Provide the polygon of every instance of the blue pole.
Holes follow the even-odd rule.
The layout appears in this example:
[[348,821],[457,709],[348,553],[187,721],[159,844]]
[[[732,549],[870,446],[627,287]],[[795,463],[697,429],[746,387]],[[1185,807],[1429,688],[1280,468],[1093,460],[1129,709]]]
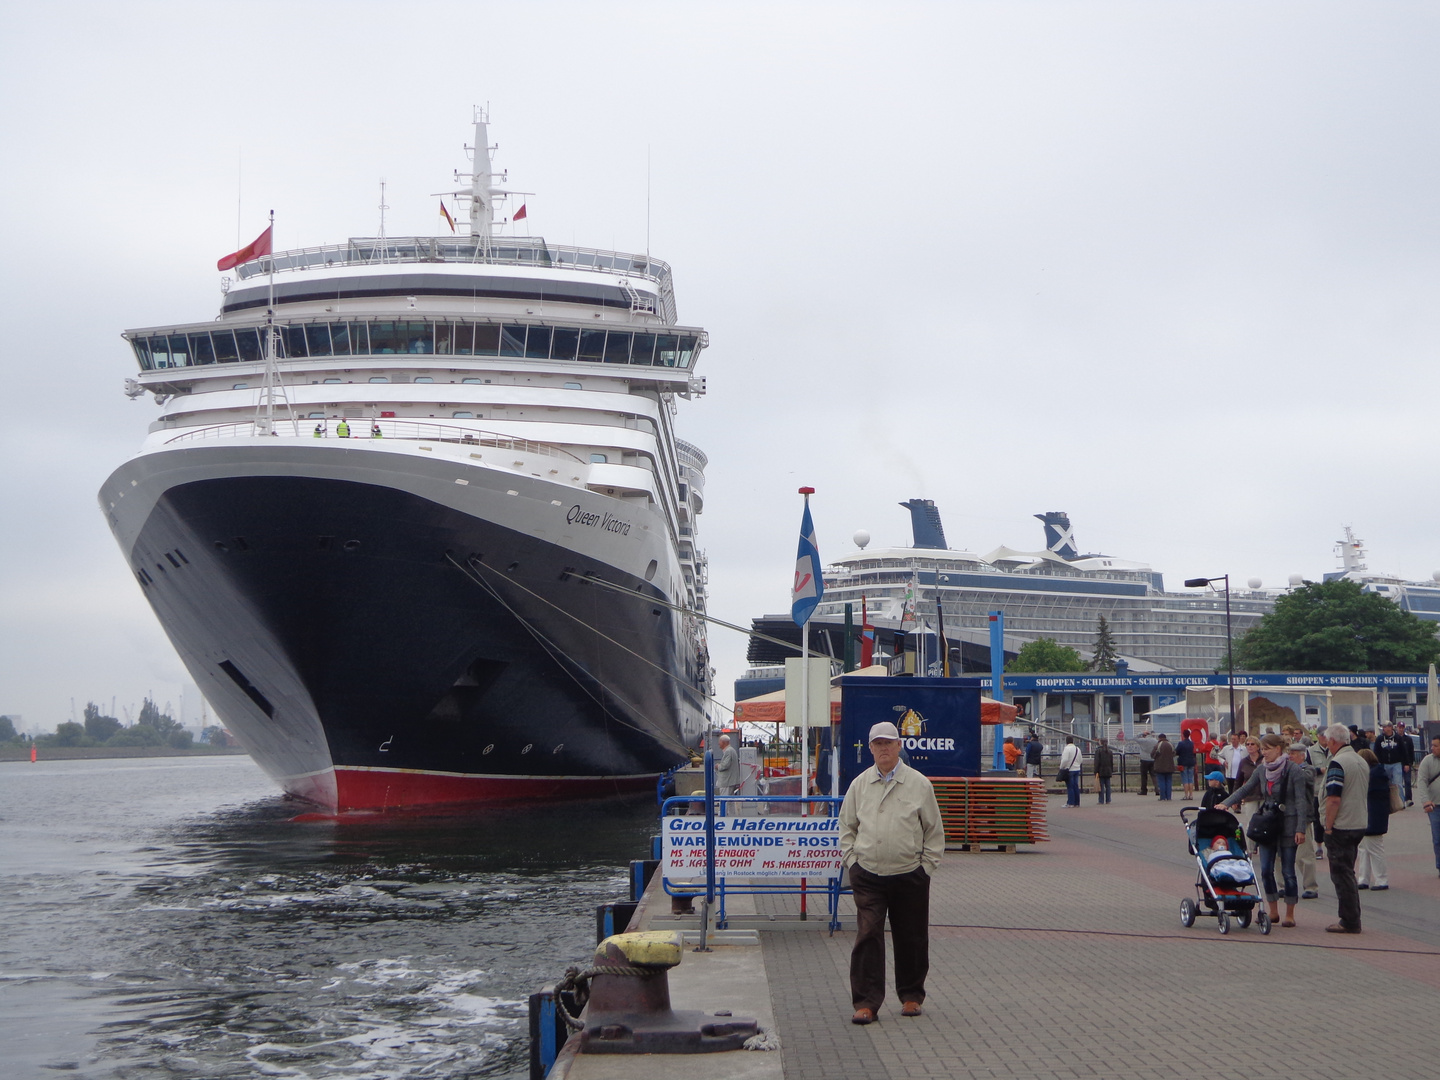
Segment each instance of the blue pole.
[[704,759],[706,812],[705,832],[706,840],[706,887],[707,903],[712,906],[715,901],[716,873],[715,866],[715,775],[713,750],[707,748]]
[[[1004,629],[1003,611],[997,610],[989,612],[991,675],[992,673],[992,690],[991,697],[998,702],[1005,702],[1005,695],[1003,681],[1004,655],[1003,633]],[[1001,733],[998,729],[995,737],[992,767],[997,770],[1004,769],[1003,738]]]

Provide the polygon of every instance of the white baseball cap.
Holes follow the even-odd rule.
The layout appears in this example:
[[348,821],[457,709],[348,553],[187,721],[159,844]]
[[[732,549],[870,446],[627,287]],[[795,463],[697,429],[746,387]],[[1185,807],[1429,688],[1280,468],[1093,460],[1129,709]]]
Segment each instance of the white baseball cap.
[[893,723],[889,722],[881,722],[872,726],[869,733],[869,741],[873,741],[877,739],[891,739],[898,740],[900,737],[899,731]]

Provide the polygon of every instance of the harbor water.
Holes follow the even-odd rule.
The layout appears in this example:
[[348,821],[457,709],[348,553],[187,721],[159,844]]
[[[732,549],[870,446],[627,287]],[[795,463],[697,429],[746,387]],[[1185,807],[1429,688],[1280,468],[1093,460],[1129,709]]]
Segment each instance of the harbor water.
[[627,861],[646,856],[657,817],[653,798],[443,816],[295,820],[306,808],[283,798],[247,757],[0,763],[0,1037],[6,1077],[189,1078],[271,1076],[310,1079],[520,1077],[528,1072],[527,995],[550,983],[593,948],[595,905],[627,898]]

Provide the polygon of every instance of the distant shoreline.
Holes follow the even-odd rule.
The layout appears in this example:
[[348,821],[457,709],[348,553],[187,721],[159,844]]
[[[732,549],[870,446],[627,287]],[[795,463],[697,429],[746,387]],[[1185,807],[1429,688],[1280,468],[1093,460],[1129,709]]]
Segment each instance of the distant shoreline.
[[[39,747],[37,764],[49,761],[95,759],[153,758],[246,755],[246,751],[240,748],[199,746],[184,750],[163,746],[99,747]],[[16,747],[0,747],[0,761],[30,761],[30,746]]]

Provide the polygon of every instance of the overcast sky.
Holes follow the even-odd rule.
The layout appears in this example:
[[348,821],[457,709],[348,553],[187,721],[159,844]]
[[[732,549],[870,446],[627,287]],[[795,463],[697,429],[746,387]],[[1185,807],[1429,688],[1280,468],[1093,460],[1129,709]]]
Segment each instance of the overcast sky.
[[[909,542],[906,497],[935,498],[953,548],[1040,547],[1039,511],[1068,510],[1081,549],[1149,561],[1174,588],[1186,575],[1319,576],[1345,523],[1369,543],[1372,567],[1424,578],[1440,567],[1434,500],[1440,226],[1436,141],[1440,88],[1440,7],[1381,3],[950,3],[926,5],[349,3],[8,4],[0,15],[0,197],[8,251],[0,267],[7,411],[0,433],[0,710],[48,730],[90,699],[134,705],[149,691],[198,719],[199,701],[97,511],[96,489],[138,446],[157,407],[121,396],[134,364],[121,329],[214,316],[220,297],[214,261],[277,214],[277,248],[375,233],[379,179],[386,178],[391,234],[436,231],[435,200],[459,166],[473,104],[490,102],[499,163],[529,198],[532,229],[554,241],[644,250],[649,153],[652,251],[674,267],[681,321],[709,329],[708,398],[682,405],[678,430],[710,455],[701,540],[711,559],[711,611],[735,622],[787,609],[803,484],[811,486],[822,557],[843,555],[862,526],[881,544]],[[742,635],[711,631],[724,699],[744,666]]]

